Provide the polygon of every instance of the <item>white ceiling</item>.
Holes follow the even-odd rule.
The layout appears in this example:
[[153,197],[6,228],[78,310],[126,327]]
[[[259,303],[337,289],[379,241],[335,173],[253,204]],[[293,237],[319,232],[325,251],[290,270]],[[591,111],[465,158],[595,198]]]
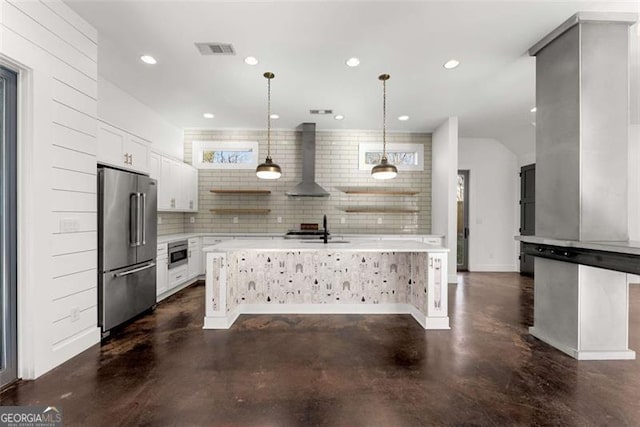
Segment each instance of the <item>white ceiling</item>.
[[[459,116],[460,136],[497,138],[520,156],[533,151],[535,114],[528,112],[535,104],[535,60],[527,56],[527,49],[577,11],[640,11],[639,1],[532,1],[402,2],[274,1],[108,1],[67,0],[68,5],[99,30],[99,73],[165,117],[168,121],[182,128],[266,128],[266,83],[262,72],[273,71],[276,76],[272,83],[272,110],[282,117],[272,125],[278,128],[293,128],[304,121],[315,121],[320,129],[381,129],[382,86],[376,76],[388,72],[388,129],[394,131],[431,131],[448,116]],[[229,42],[236,48],[236,56],[200,56],[194,42]],[[332,109],[346,118],[339,122],[328,116],[310,116],[308,109]],[[158,65],[148,66],[138,59],[143,53],[157,57]],[[450,58],[457,58],[462,64],[453,71],[441,67]],[[344,61],[353,55],[361,59],[361,66],[349,69]],[[259,58],[258,66],[245,65],[243,58],[250,55]],[[204,111],[217,115],[212,121],[202,118]],[[402,123],[395,118],[405,113],[412,119]],[[637,51],[634,60],[637,79]]]

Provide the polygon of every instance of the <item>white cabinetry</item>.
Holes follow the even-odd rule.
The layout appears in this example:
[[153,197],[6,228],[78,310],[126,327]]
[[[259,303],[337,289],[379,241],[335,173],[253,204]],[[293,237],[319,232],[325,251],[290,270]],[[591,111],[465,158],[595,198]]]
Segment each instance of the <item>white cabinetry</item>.
[[98,161],[118,167],[146,173],[149,173],[149,152],[147,142],[125,131],[98,120]]
[[202,270],[202,262],[201,239],[198,237],[188,239],[188,279],[194,278],[204,273]]
[[159,164],[159,170],[153,171],[159,176],[158,181],[158,211],[194,212],[198,210],[198,171],[190,165],[153,153],[152,165]]
[[198,169],[191,167],[187,167],[187,177],[189,184],[186,194],[187,194],[187,209],[190,211],[198,211],[198,196],[199,192],[198,177]]
[[187,274],[188,274],[187,265],[184,264],[177,267],[168,270],[168,286],[170,290],[182,284],[188,279]]
[[161,163],[161,159],[162,157],[159,153],[151,152],[149,156],[149,174],[151,178],[158,180],[160,179]]
[[167,243],[157,244],[157,253],[156,266],[157,270],[156,283],[156,292],[157,296],[161,295],[168,290],[168,264]]

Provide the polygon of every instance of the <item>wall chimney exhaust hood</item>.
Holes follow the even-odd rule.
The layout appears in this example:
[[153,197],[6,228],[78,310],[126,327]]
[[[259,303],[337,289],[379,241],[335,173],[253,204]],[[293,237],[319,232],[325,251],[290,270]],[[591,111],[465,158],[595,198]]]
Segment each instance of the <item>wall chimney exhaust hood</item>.
[[315,169],[316,127],[316,123],[302,123],[298,128],[302,133],[302,181],[290,191],[286,193],[288,196],[299,197],[328,197],[329,193],[315,182]]

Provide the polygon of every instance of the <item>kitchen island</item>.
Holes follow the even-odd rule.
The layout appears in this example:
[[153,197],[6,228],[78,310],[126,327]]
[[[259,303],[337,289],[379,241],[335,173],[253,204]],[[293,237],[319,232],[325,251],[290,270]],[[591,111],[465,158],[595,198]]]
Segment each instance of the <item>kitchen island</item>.
[[413,241],[399,240],[373,241],[369,240],[331,241],[326,245],[320,241],[288,240],[233,240],[202,248],[206,255],[206,310],[204,322],[204,329],[225,329],[230,327],[240,314],[302,314],[306,313],[323,314],[411,314],[424,329],[449,329],[446,270],[448,248]]

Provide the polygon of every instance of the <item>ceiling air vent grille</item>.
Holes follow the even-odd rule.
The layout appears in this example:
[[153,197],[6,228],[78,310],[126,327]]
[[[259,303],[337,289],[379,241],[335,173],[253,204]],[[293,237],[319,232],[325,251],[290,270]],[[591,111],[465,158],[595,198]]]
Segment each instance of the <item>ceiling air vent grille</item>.
[[309,110],[310,114],[315,115],[324,115],[333,114],[333,110],[329,109],[313,109]]
[[202,55],[235,55],[235,51],[232,44],[228,43],[216,43],[195,43],[196,47]]

